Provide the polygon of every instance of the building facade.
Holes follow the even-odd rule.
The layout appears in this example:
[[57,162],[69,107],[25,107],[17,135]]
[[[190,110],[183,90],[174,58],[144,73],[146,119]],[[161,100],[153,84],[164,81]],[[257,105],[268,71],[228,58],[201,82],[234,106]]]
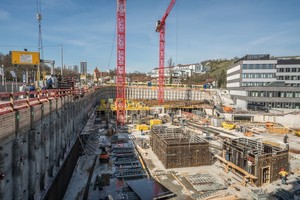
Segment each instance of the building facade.
[[[177,83],[179,79],[184,78],[185,80],[185,78],[193,76],[195,74],[201,74],[205,73],[211,69],[209,66],[204,66],[199,63],[195,63],[197,64],[188,64],[182,65],[180,64],[176,66],[166,67],[164,68],[164,72],[165,80],[168,80],[164,82],[167,83],[165,84],[169,83],[171,77],[173,83],[174,81]],[[154,68],[151,73],[151,77],[154,78],[158,78],[159,76],[159,68]]]
[[80,63],[80,73],[83,74],[87,74],[87,62],[83,61],[81,62]]
[[235,62],[234,66],[233,66],[227,70],[227,88],[231,96],[235,103],[237,108],[246,109],[254,108],[254,109],[262,107],[268,109],[276,108],[285,109],[300,109],[300,59],[271,59],[270,54],[260,54],[258,55],[247,55]]

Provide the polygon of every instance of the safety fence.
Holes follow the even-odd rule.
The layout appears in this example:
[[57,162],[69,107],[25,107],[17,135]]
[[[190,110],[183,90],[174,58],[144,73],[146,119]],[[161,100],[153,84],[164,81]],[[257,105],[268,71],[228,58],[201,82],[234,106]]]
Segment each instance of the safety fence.
[[39,90],[35,91],[13,92],[0,92],[0,115],[6,114],[14,111],[22,109],[41,104],[48,101],[65,96],[71,96],[75,99],[81,97],[82,97],[86,94],[98,88],[89,89],[85,89],[81,88],[83,89],[59,89]]

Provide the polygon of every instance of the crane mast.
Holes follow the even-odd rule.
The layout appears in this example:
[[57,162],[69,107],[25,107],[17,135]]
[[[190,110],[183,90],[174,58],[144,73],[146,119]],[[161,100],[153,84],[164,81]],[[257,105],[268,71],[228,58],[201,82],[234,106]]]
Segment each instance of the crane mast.
[[123,126],[125,122],[126,116],[125,108],[126,104],[125,94],[126,90],[125,91],[126,73],[125,63],[126,59],[126,6],[126,0],[117,0],[117,54],[117,58],[116,79],[116,84],[117,88],[116,95],[116,100],[117,120],[117,124]]
[[160,36],[159,45],[159,71],[158,90],[158,103],[160,104],[164,102],[164,70],[165,52],[165,23],[168,16],[176,2],[176,0],[171,0],[171,1],[164,15],[160,21],[159,19],[156,25],[156,32],[159,32]]

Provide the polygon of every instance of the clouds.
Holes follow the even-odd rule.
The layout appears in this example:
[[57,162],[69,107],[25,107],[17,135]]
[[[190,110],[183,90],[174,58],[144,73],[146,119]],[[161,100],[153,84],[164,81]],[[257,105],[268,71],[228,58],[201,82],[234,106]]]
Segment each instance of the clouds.
[[6,20],[10,19],[10,15],[9,12],[8,12],[4,10],[0,9],[0,21],[8,21]]
[[[168,17],[166,29],[166,60],[172,57],[176,64],[193,63],[212,58],[231,58],[249,53],[263,52],[264,53],[289,54],[294,55],[299,54],[300,48],[299,40],[300,30],[300,13],[298,9],[300,5],[300,0],[290,0],[289,3],[271,0],[246,0],[242,1],[234,0],[221,1],[217,0],[198,1],[192,0],[177,0],[175,6]],[[53,0],[49,1],[42,1],[42,31],[45,59],[54,60],[60,64],[60,48],[49,48],[45,46],[64,44],[64,61],[69,65],[78,65],[81,60],[87,61],[89,72],[97,66],[106,69],[109,62],[111,70],[116,66],[116,44],[113,40],[116,26],[116,0],[91,0],[87,1],[77,0]],[[155,32],[155,22],[162,17],[170,1],[126,0],[127,7],[126,24],[127,35],[126,40],[127,44],[126,48],[127,54],[126,67],[128,71],[138,70],[146,73],[158,65],[159,33]],[[0,33],[7,45],[19,45],[22,50],[25,45],[36,46],[38,41],[38,25],[35,17],[36,5],[35,1],[20,6],[21,0],[10,1],[4,0],[4,2],[0,10],[0,24],[6,27]],[[10,48],[0,47],[0,52],[5,53],[10,52]],[[111,48],[114,49],[111,57]]]

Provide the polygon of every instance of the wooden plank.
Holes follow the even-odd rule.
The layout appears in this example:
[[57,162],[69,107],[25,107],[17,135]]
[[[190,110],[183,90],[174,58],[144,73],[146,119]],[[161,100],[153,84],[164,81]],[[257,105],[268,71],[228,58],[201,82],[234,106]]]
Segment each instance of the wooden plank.
[[258,179],[257,177],[249,173],[243,169],[236,165],[232,163],[217,155],[214,156],[224,163],[233,168],[237,170],[243,174],[247,177],[251,178],[252,179]]

